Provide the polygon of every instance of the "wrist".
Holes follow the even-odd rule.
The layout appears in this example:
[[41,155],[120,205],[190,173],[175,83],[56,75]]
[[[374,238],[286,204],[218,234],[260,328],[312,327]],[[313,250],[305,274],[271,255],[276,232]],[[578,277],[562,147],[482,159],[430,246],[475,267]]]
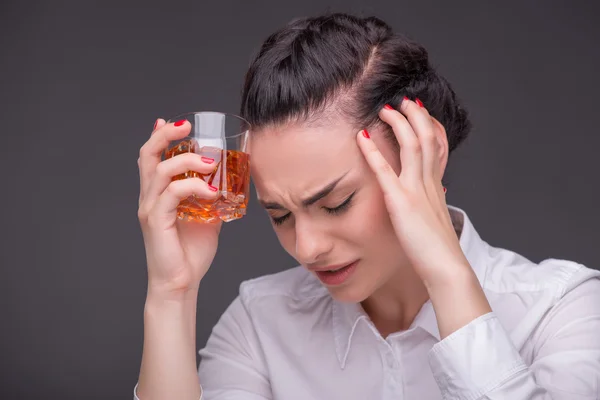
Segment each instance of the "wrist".
[[157,291],[149,288],[144,308],[144,321],[145,329],[149,330],[152,329],[160,331],[167,328],[171,335],[176,330],[182,329],[186,336],[190,340],[195,340],[195,331],[197,308],[197,291],[177,292],[171,292]]
[[447,269],[450,273],[439,276],[435,279],[428,282],[426,286],[435,312],[439,330],[442,339],[479,317],[492,311],[484,292],[474,272],[467,263],[468,270],[464,266],[453,269]]
[[448,265],[431,275],[422,279],[430,297],[434,296],[443,295],[449,292],[453,292],[459,290],[481,288],[475,273],[467,261],[463,262],[456,262]]
[[176,295],[172,293],[167,294],[159,293],[154,293],[148,292],[144,306],[144,313],[146,316],[151,315],[155,315],[159,316],[171,314],[174,315],[195,314],[197,306],[197,297],[189,295]]
[[197,302],[199,287],[187,288],[174,288],[169,285],[164,284],[160,284],[149,282],[147,289],[146,301],[154,303],[182,303]]

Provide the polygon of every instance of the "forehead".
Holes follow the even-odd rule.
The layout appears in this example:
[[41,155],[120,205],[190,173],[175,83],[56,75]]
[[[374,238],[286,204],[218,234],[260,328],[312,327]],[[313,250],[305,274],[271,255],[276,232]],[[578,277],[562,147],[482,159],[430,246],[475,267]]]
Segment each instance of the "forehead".
[[249,143],[252,177],[260,198],[285,195],[300,196],[312,192],[355,167],[360,159],[360,151],[356,142],[356,132],[347,124],[339,123],[334,125],[319,127],[293,126],[276,129],[268,129],[251,136]]

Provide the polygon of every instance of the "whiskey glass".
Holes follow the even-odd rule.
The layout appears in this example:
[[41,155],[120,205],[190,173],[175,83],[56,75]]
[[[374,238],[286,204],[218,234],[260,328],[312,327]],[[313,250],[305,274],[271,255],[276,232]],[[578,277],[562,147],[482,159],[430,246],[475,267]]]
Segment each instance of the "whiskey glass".
[[221,221],[227,222],[239,219],[245,215],[249,198],[250,180],[250,157],[247,151],[250,124],[240,117],[232,114],[209,111],[201,111],[185,113],[169,118],[168,123],[185,119],[191,124],[191,130],[189,135],[182,139],[170,142],[163,155],[163,159],[171,158],[183,153],[194,153],[214,159],[214,168],[211,173],[203,174],[191,171],[175,176],[172,180],[185,179],[194,177],[199,178],[218,189],[216,199],[203,199],[193,195],[181,200],[178,206],[177,213],[178,218],[182,220],[210,223]]

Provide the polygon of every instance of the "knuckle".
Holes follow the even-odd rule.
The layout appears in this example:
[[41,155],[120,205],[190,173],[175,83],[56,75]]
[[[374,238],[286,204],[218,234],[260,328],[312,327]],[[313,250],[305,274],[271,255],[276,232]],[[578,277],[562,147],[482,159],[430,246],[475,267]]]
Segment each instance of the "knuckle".
[[175,195],[181,191],[179,189],[184,181],[185,180],[176,180],[169,183],[164,192],[168,195]]
[[148,151],[148,148],[146,144],[144,144],[144,145],[140,147],[139,154],[139,158],[141,159],[145,158]]
[[417,140],[409,140],[405,145],[406,148],[412,152],[417,154],[422,152],[422,148],[421,143]]
[[394,173],[396,173],[395,172],[391,166],[382,156],[377,162],[378,165],[377,166],[380,171],[385,174]]
[[392,129],[396,132],[398,133],[405,130],[410,127],[407,120],[402,116],[402,118],[395,120],[392,125]]
[[201,163],[196,159],[197,154],[189,153],[184,153],[163,161],[158,164],[157,169],[157,173],[161,173],[161,176],[168,175],[177,175],[186,172],[190,170],[196,170]]
[[405,129],[410,128],[410,125],[406,117],[399,112],[397,118],[394,118],[394,120],[392,123],[392,127],[394,130],[397,129]]
[[167,164],[164,161],[157,164],[155,171],[156,175],[159,176],[163,177],[164,176],[167,174],[169,169]]
[[176,157],[181,157],[179,161],[183,167],[189,168],[196,167],[201,165],[205,163],[200,161],[201,157],[201,156],[195,153],[184,153],[179,155]]
[[402,121],[394,121],[394,122],[392,125],[392,130],[393,130],[395,135],[400,139],[402,139],[402,132],[404,131],[405,127]]
[[426,144],[430,146],[433,145],[435,145],[437,141],[436,135],[432,133],[434,132],[428,132],[421,135],[421,140]]
[[187,196],[191,189],[192,183],[192,178],[187,178],[185,179],[179,179],[171,181],[167,187],[166,186],[165,192],[167,195],[177,197],[181,199]]
[[434,134],[433,130],[428,127],[424,127],[420,132],[418,135],[419,139],[424,142],[430,142],[436,138],[435,134]]
[[367,149],[368,154],[372,157],[377,157],[381,154],[380,153],[377,147],[374,145]]
[[137,212],[138,218],[138,220],[142,222],[146,222],[149,214],[145,206],[145,205],[142,204],[138,209],[138,214]]

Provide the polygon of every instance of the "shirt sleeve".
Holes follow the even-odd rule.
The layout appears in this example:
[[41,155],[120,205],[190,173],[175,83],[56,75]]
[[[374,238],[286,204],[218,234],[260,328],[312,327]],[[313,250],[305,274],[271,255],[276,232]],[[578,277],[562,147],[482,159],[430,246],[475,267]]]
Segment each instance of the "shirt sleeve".
[[247,303],[240,294],[231,304],[214,327],[205,347],[199,351],[201,358],[198,370],[199,378],[202,386],[203,400],[273,400],[268,371],[255,325],[250,315]]
[[480,317],[455,332],[434,346],[429,355],[430,367],[444,398],[460,399],[563,400],[597,400],[600,393],[600,280],[597,276],[592,279],[588,279],[564,295],[548,312],[535,333],[533,359],[530,365],[526,364],[498,319],[493,312]]
[[[138,396],[137,395],[137,390],[138,384],[136,384],[134,388],[134,400],[140,400]],[[203,396],[201,392],[201,395],[200,400],[203,400]]]
[[[258,338],[246,306],[239,295],[225,311],[213,329],[205,347],[199,351],[201,359],[198,369],[199,379],[201,386],[201,400],[273,400],[265,362],[260,349]],[[134,389],[134,400],[140,400],[136,393],[137,383]]]

